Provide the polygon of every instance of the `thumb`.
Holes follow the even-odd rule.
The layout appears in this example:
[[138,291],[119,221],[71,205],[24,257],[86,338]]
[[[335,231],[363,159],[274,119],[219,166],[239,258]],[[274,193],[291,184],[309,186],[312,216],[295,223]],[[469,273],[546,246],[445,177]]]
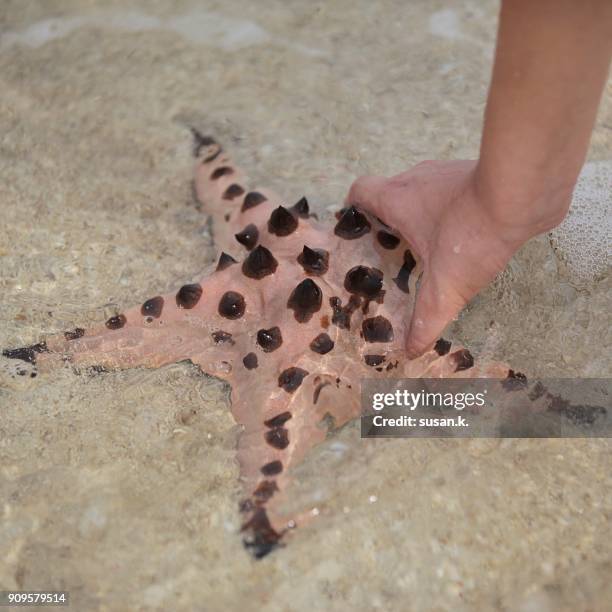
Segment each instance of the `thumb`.
[[409,359],[413,359],[423,354],[435,343],[449,323],[457,316],[466,303],[463,299],[454,292],[444,289],[434,278],[424,276],[416,297],[414,311],[406,338],[406,352]]
[[381,198],[387,179],[382,176],[362,176],[354,180],[344,204],[352,205],[369,212],[377,216],[387,223],[387,219],[385,219],[386,211]]

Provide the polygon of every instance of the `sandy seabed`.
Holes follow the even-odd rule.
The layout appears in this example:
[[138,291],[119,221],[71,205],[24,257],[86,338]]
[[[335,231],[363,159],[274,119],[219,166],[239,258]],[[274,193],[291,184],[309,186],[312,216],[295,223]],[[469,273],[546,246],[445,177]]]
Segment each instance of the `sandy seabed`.
[[[255,180],[296,201],[304,193],[322,216],[338,207],[355,175],[396,173],[423,159],[475,157],[493,50],[497,4],[489,1],[280,2],[3,0],[0,6],[0,348],[31,344],[48,334],[86,325],[195,278],[216,256],[206,219],[192,203],[189,124],[220,138]],[[298,494],[320,512],[311,525],[294,533],[286,547],[257,563],[243,551],[236,508],[240,493],[234,449],[239,431],[228,410],[228,389],[188,364],[77,377],[69,368],[34,378],[14,376],[14,363],[2,359],[0,371],[0,589],[68,589],[76,610],[412,610],[595,611],[612,609],[612,458],[609,440],[361,440],[355,423],[318,448],[298,470]],[[514,258],[505,274],[476,300],[451,330],[475,353],[500,358],[532,376],[612,376],[609,264],[582,256],[579,243],[544,236],[531,242]],[[610,168],[612,157],[612,83],[607,84],[588,159]]]

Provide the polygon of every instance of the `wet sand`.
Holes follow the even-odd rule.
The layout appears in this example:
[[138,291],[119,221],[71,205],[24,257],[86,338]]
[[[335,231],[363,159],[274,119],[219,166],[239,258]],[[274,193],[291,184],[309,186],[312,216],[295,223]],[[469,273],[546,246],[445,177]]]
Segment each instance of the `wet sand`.
[[[199,3],[172,1],[104,2],[5,0],[0,8],[0,288],[0,348],[32,344],[48,334],[86,325],[195,278],[217,255],[207,221],[192,202],[189,124],[217,136],[255,180],[294,200],[305,194],[322,216],[339,207],[354,176],[367,173],[394,174],[423,159],[475,157],[494,41],[496,2],[471,2]],[[188,364],[77,377],[69,368],[34,378],[15,376],[15,362],[0,359],[0,586],[11,589],[67,589],[78,610],[505,610],[511,611],[608,610],[612,604],[612,463],[609,440],[360,440],[358,423],[347,427],[317,450],[299,469],[296,496],[320,512],[308,527],[296,530],[286,547],[257,563],[244,552],[238,532],[240,487],[234,449],[239,431],[228,410],[228,389]],[[474,352],[500,358],[532,376],[611,376],[610,272],[595,241],[607,239],[601,210],[595,206],[580,229],[534,240],[515,257],[506,273],[465,312],[450,332]],[[609,175],[612,160],[612,84],[608,83],[588,157]]]

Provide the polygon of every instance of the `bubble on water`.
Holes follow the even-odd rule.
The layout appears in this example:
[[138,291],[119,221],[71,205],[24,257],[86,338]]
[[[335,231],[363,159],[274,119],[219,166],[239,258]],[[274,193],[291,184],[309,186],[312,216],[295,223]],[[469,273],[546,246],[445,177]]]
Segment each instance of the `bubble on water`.
[[609,268],[612,240],[612,160],[588,162],[582,170],[576,186],[569,214],[560,226],[554,229],[550,234],[551,243],[557,255],[566,265],[573,281],[580,284],[594,280],[605,274]]

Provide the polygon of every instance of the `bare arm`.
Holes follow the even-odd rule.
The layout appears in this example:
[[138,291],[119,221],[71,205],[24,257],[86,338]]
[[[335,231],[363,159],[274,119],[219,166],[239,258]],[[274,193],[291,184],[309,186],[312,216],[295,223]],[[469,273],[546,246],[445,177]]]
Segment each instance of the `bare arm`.
[[399,230],[424,260],[424,272],[406,343],[407,355],[415,357],[428,349],[465,304],[496,277],[519,247],[530,238],[557,225],[567,213],[574,185],[586,154],[598,106],[607,77],[612,53],[612,0],[503,0],[494,70],[487,103],[479,161],[426,161],[394,177],[362,177],[354,183],[346,200],[370,210]]
[[476,186],[481,196],[489,201],[493,212],[501,222],[513,226],[520,241],[557,225],[566,214],[577,177],[585,158],[600,98],[607,78],[612,52],[612,1],[606,0],[504,0],[502,4],[494,69],[486,110],[480,157],[476,173]]

